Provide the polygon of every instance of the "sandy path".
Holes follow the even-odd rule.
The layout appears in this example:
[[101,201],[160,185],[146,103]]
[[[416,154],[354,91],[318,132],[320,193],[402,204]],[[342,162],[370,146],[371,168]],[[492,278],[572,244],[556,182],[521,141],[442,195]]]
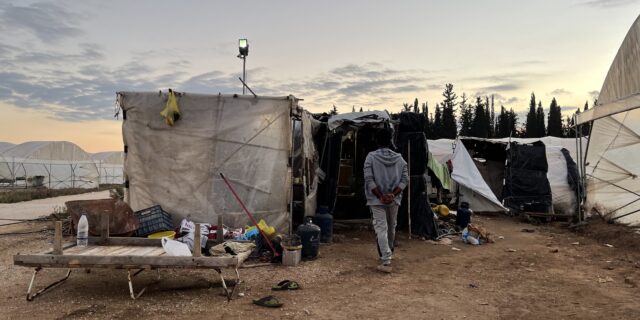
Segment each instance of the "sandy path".
[[2,219],[33,219],[48,215],[54,212],[56,207],[64,207],[65,202],[75,200],[85,200],[109,198],[109,190],[82,194],[56,197],[8,204],[0,204],[0,226],[14,221],[1,220]]

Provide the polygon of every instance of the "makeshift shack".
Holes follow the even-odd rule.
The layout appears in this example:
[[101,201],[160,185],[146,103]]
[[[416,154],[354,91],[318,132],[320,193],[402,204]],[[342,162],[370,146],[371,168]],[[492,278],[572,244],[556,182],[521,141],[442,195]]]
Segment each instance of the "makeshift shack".
[[[167,92],[119,92],[118,102],[123,111],[123,133],[125,148],[125,171],[126,199],[134,211],[156,205],[171,213],[175,222],[188,217],[191,221],[215,223],[219,215],[223,215],[225,225],[241,227],[251,223],[221,177],[220,172],[228,178],[246,206],[257,219],[262,219],[282,233],[288,232],[292,226],[292,187],[295,183],[304,185],[303,202],[315,196],[315,183],[313,165],[302,165],[294,174],[291,165],[294,152],[293,133],[297,121],[303,133],[301,143],[303,158],[313,161],[313,147],[303,147],[310,142],[309,116],[304,116],[296,97],[264,97],[229,95],[212,95],[185,93],[176,93],[180,116],[173,126],[168,125],[160,114],[167,104],[168,96]],[[313,210],[312,200],[309,204],[309,210]]]

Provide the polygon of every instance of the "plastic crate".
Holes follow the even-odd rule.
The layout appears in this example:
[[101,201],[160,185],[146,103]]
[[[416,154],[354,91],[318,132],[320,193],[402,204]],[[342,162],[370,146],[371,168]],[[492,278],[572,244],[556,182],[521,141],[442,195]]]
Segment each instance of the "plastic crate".
[[157,205],[152,207],[141,210],[134,213],[139,222],[139,228],[135,231],[135,236],[140,237],[144,237],[157,232],[174,230],[174,226],[170,214],[163,210],[160,205]]

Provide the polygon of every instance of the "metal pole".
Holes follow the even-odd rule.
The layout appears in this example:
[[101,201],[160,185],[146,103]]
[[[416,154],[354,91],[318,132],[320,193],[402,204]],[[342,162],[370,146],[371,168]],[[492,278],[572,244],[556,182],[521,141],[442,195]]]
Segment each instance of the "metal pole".
[[[580,149],[579,145],[581,144],[578,134],[579,129],[580,129],[579,125],[575,125],[574,129],[574,133],[576,145],[577,169],[578,173],[577,190],[577,200],[576,198],[578,221],[583,222],[581,210],[582,188],[582,166],[580,156]],[[574,114],[574,124],[577,119]]]
[[246,92],[246,56],[243,56],[243,93],[244,96]]
[[411,176],[411,140],[409,140],[408,143],[408,173],[409,177],[408,186],[408,210],[407,208],[408,216],[408,223],[409,237],[407,238],[411,239],[412,230],[411,229]]

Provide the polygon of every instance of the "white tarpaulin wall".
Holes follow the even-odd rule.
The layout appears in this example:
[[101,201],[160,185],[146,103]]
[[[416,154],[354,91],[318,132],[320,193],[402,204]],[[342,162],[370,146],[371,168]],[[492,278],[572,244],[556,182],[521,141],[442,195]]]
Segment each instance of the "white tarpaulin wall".
[[125,157],[125,174],[129,182],[129,203],[135,211],[158,204],[173,215],[174,220],[189,218],[196,222],[217,223],[217,214],[224,213],[225,225],[240,227],[251,223],[219,175],[223,173],[230,181],[247,207],[257,219],[264,218],[268,224],[275,226],[279,232],[287,232],[289,227],[288,204],[291,184],[288,164],[292,141],[291,112],[297,109],[297,98],[291,97],[275,98],[221,95],[184,94],[177,96],[181,117],[173,127],[168,126],[160,115],[167,101],[167,94],[155,92],[120,92],[118,100],[126,115],[123,125],[124,141],[128,151]]
[[[30,141],[5,149],[0,154],[0,186],[12,187],[42,186],[52,189],[75,188],[98,188],[98,169],[91,160],[89,154],[73,143],[65,141]],[[39,183],[37,177],[41,177]]]
[[481,175],[471,157],[461,141],[457,138],[454,152],[451,160],[453,168],[451,177],[460,187],[461,201],[465,201],[469,203],[471,209],[477,212],[494,212],[498,211],[505,212],[507,210],[496,197]]
[[[541,138],[511,138],[511,141],[524,144],[540,141],[545,144],[546,156],[548,167],[547,178],[549,181],[552,193],[552,199],[554,210],[568,214],[575,213],[576,203],[576,198],[575,193],[571,188],[568,181],[567,163],[561,151],[562,148],[567,149],[575,162],[577,160],[576,143],[576,139],[551,137],[543,137]],[[428,140],[430,151],[436,159],[442,163],[451,158],[452,145],[455,140],[446,139]],[[492,143],[501,143],[505,144],[509,142],[509,138],[494,139],[464,138],[465,139],[473,139],[485,141]],[[582,138],[583,148],[586,147],[586,140]]]
[[[581,123],[595,119],[592,126],[585,162],[585,172],[587,180],[587,211],[594,208],[601,214],[607,215],[623,223],[640,224],[640,165],[640,104],[640,16],[630,29],[617,54],[604,81],[598,100],[598,105],[579,117],[577,122]],[[619,113],[622,110],[631,110]]]

